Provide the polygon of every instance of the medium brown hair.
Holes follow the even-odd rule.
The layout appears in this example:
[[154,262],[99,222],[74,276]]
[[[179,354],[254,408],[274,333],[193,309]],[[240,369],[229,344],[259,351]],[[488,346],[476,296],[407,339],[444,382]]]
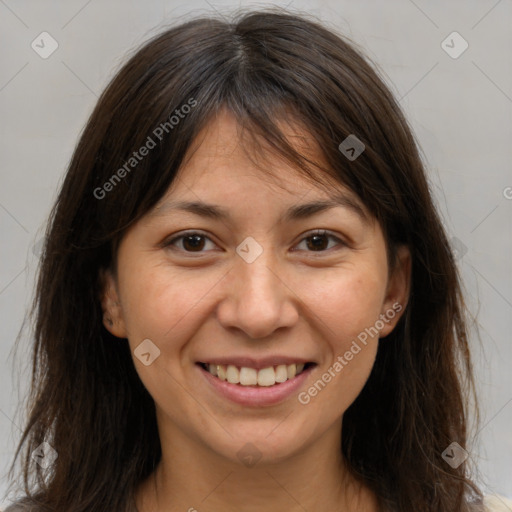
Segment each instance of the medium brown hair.
[[[158,202],[169,188],[194,138],[221,108],[228,108],[248,131],[318,185],[328,176],[351,189],[378,221],[385,236],[391,270],[397,246],[408,245],[412,256],[411,290],[407,308],[393,332],[379,344],[375,365],[363,390],[343,416],[342,450],[351,471],[377,494],[383,510],[447,512],[470,510],[471,495],[481,500],[480,490],[470,481],[467,462],[454,469],[440,455],[453,440],[466,447],[468,398],[475,396],[468,342],[468,319],[455,260],[436,209],[415,140],[396,100],[358,46],[309,16],[273,9],[238,13],[231,21],[206,16],[169,28],[142,46],[118,72],[101,96],[79,140],[49,220],[32,311],[35,316],[31,387],[27,407],[28,418],[10,472],[25,445],[23,464],[24,491],[44,510],[67,512],[125,510],[136,485],[153,472],[161,457],[154,403],[135,370],[129,347],[115,338],[102,326],[100,269],[115,267],[116,251],[123,234]],[[278,121],[288,118],[299,122],[317,142],[328,165],[319,166],[295,150],[279,128]],[[33,461],[30,453],[45,440],[59,453],[53,465],[46,470]],[[365,144],[365,152],[351,162],[337,146],[352,134]],[[150,137],[158,144],[125,174],[118,171]],[[175,123],[170,118],[181,106],[196,104]],[[164,126],[161,140],[156,141],[155,128]]]

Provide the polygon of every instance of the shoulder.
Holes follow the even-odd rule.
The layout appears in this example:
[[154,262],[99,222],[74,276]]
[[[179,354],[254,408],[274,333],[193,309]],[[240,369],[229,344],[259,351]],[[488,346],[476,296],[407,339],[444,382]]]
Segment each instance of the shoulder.
[[496,495],[489,495],[484,498],[484,506],[485,512],[510,512],[512,509],[512,500],[509,499],[502,496]]

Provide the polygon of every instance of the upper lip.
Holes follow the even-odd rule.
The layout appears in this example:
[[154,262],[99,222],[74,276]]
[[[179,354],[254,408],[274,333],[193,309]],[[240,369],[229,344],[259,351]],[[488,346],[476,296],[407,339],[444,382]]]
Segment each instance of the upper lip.
[[231,365],[239,367],[247,367],[257,369],[261,369],[281,365],[288,365],[296,363],[299,364],[305,364],[313,361],[297,357],[274,355],[275,356],[270,356],[259,358],[244,356],[235,357],[231,356],[227,357],[221,357],[205,358],[198,362],[217,365]]

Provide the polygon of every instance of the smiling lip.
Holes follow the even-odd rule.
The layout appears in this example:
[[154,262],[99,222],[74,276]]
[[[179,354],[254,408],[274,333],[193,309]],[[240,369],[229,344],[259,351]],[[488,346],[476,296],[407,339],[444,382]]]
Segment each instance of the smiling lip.
[[[298,375],[293,378],[286,381],[269,387],[253,386],[244,386],[223,381],[213,375],[203,368],[199,363],[195,365],[207,383],[218,393],[236,403],[246,406],[268,406],[276,404],[295,394],[308,377],[315,365],[308,366]],[[229,358],[230,362],[239,362],[243,359]],[[270,359],[266,359],[265,364],[270,367],[272,365],[267,364]],[[298,360],[290,361],[289,365]],[[283,361],[286,359],[280,358],[279,361]],[[248,360],[244,358],[246,365]],[[259,363],[263,364],[260,359]]]

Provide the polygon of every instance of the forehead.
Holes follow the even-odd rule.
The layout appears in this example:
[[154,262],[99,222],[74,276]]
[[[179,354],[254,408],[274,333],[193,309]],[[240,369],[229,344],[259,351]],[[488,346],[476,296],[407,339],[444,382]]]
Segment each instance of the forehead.
[[259,216],[264,212],[282,223],[300,221],[324,212],[344,211],[342,215],[374,230],[376,220],[357,195],[334,177],[314,137],[292,116],[283,121],[276,121],[278,128],[298,155],[302,163],[306,157],[310,177],[267,143],[265,139],[241,127],[236,118],[229,110],[223,109],[209,122],[205,125],[192,142],[174,179],[165,194],[145,216],[148,221],[162,219],[170,215],[180,214],[193,215],[232,224],[238,216],[252,212]]
[[[349,189],[314,165],[308,164],[311,176],[302,172],[274,148],[264,138],[241,126],[234,115],[225,107],[202,129],[191,144],[169,192],[184,187],[178,185],[184,181],[186,186],[206,186],[210,191],[212,185],[229,187],[228,181],[254,186],[250,179],[268,184],[291,194],[303,194],[316,189],[329,193],[335,190],[345,192],[349,195],[356,196]],[[292,117],[285,120],[277,120],[276,125],[299,156],[328,169],[329,165],[325,162],[324,156],[313,136],[297,121]]]
[[[308,179],[287,161],[267,148],[257,151],[257,139],[244,137],[233,115],[225,111],[199,133],[183,163],[174,182],[164,197],[149,215],[158,217],[173,212],[186,212],[227,222],[232,220],[231,207],[260,200],[268,204],[273,201],[284,221],[293,221],[305,218],[340,206],[366,224],[372,224],[369,213],[354,193],[331,177],[322,176],[323,187],[319,181],[318,175],[322,171],[316,170],[317,179]],[[326,165],[322,160],[322,155],[311,136],[299,126],[286,125],[282,128],[292,146],[308,158]]]

